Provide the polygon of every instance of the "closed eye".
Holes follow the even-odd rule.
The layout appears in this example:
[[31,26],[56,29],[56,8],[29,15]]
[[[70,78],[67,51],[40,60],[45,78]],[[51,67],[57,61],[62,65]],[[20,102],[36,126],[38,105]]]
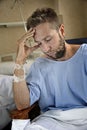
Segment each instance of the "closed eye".
[[45,41],[48,42],[52,40],[52,37],[48,38],[46,38]]

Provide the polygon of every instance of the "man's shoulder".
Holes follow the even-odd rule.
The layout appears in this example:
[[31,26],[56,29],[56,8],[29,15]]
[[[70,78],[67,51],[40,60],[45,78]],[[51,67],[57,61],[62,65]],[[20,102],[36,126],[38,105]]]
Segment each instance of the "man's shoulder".
[[81,45],[81,49],[83,53],[83,54],[87,54],[87,44],[83,44]]
[[84,43],[81,45],[83,49],[87,49],[87,43]]

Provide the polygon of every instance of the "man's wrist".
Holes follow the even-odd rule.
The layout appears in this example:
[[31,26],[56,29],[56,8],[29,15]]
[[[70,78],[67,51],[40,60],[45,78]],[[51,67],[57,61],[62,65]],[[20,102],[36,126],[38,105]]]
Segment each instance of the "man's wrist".
[[14,82],[18,82],[25,81],[25,75],[17,76],[14,74],[13,77]]
[[22,64],[15,63],[14,69],[19,69],[17,70],[21,69],[24,69],[24,65]]
[[23,64],[19,65],[21,64],[15,64],[14,71],[14,76],[13,74],[14,82],[19,82],[25,80],[25,69]]
[[17,64],[21,65],[25,64],[26,60],[27,59],[22,60],[24,59],[19,59],[17,58],[15,62]]

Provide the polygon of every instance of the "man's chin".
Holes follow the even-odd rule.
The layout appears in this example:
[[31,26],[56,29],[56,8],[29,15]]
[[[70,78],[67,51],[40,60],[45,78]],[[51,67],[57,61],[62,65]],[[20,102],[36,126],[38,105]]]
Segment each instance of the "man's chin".
[[56,60],[58,59],[54,56],[47,54],[45,54],[47,58],[55,60]]

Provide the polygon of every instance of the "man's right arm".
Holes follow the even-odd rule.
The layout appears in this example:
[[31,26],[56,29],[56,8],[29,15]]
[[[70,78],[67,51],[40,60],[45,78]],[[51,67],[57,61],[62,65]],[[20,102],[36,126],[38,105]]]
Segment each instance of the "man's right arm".
[[27,39],[31,38],[31,36],[32,38],[35,32],[35,30],[31,29],[23,35],[18,41],[18,50],[16,59],[15,63],[14,76],[13,90],[15,103],[18,110],[24,109],[30,106],[30,101],[29,90],[26,83],[25,78],[25,74],[24,70],[23,65],[25,63],[27,56],[28,58],[30,54],[34,51],[39,48],[40,45],[38,45],[40,44],[36,45],[30,47],[26,45],[26,43]]
[[[13,89],[15,103],[18,110],[21,110],[29,107],[30,105],[30,104],[29,89],[28,89],[25,79],[25,73],[23,67],[21,67],[23,65],[19,65],[20,67],[20,68],[16,68],[15,66],[14,72],[14,76]],[[18,65],[17,63],[16,65]]]

